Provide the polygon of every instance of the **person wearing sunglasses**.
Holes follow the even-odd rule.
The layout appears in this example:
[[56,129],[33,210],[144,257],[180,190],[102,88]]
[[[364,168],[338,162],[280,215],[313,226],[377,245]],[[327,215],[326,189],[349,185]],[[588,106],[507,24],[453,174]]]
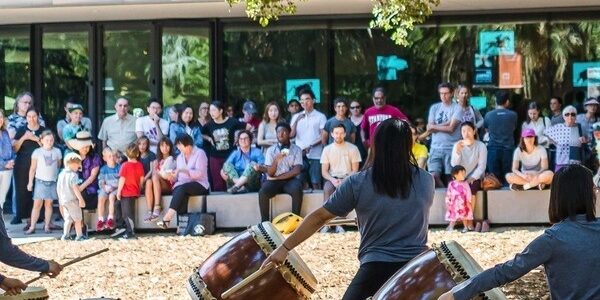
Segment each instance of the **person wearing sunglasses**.
[[574,106],[569,105],[564,108],[562,112],[564,123],[557,124],[550,127],[545,130],[544,133],[556,147],[557,151],[556,158],[555,172],[559,170],[563,167],[570,164],[581,164],[582,160],[582,146],[586,146],[587,138],[583,133],[580,125],[576,121],[577,111]]

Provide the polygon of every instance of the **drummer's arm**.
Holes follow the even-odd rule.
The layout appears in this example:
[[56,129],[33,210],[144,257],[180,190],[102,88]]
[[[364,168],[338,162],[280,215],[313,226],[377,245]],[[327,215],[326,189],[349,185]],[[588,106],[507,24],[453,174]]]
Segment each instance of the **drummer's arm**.
[[27,270],[45,273],[49,271],[49,264],[47,261],[30,255],[21,250],[16,246],[12,244],[11,239],[0,234],[0,261],[10,266]]

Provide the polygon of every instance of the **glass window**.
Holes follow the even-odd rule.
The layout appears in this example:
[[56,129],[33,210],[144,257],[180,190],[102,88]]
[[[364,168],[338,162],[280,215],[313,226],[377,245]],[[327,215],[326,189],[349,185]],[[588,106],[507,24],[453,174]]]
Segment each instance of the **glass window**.
[[50,128],[55,128],[56,122],[65,116],[63,108],[66,99],[72,97],[80,102],[84,107],[85,111],[84,115],[89,115],[87,110],[89,59],[89,44],[87,31],[73,32],[59,32],[45,31],[43,34],[43,82],[42,103],[46,125]]
[[0,108],[4,109],[7,115],[12,113],[14,105],[14,97],[24,91],[30,91],[30,32],[28,27],[14,29],[4,28],[0,29]]
[[244,99],[251,99],[257,102],[260,115],[265,104],[271,101],[277,101],[281,104],[296,97],[295,94],[300,86],[310,86],[317,97],[316,108],[328,114],[327,98],[329,94],[328,69],[328,56],[326,44],[327,32],[317,27],[310,29],[298,27],[270,27],[266,29],[257,28],[248,26],[243,28],[227,27],[224,32],[223,51],[223,62],[225,86],[225,99],[228,103],[234,104],[238,115]]
[[164,106],[169,106],[178,103],[185,102],[192,103],[196,109],[200,102],[210,100],[210,67],[209,30],[201,28],[174,28],[166,27],[163,30],[162,41],[162,74],[163,96]]
[[104,102],[105,106],[104,117],[115,113],[114,105],[119,97],[127,97],[130,101],[130,113],[137,108],[145,112],[146,103],[151,95],[151,64],[150,47],[151,29],[146,30],[142,29],[137,30],[133,29],[123,30],[116,29],[114,30],[105,30],[104,35],[103,84]]

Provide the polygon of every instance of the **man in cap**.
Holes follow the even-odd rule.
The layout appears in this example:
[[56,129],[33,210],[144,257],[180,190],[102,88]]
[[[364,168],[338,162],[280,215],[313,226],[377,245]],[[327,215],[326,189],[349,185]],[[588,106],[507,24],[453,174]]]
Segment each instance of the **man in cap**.
[[69,146],[68,141],[74,138],[78,132],[84,131],[91,132],[91,122],[87,125],[83,123],[83,107],[78,104],[72,104],[69,108],[67,113],[69,117],[69,123],[63,126],[62,131],[58,132],[60,139],[64,141],[67,146]]
[[592,124],[593,124],[599,121],[596,115],[600,102],[596,98],[590,97],[584,103],[584,108],[586,112],[581,114],[577,114],[576,121],[580,125],[582,130],[582,134],[587,137],[588,141],[591,141],[593,137],[592,134]]
[[[56,131],[61,142],[65,142],[63,139],[63,130],[67,124],[71,123],[71,109],[75,106],[81,106],[78,102],[75,97],[70,97],[66,100],[64,108],[65,114],[65,118],[57,122],[57,126]],[[87,128],[88,132],[92,128],[92,124],[91,120],[87,117],[81,117],[80,123],[83,128]],[[81,108],[81,112],[83,113],[83,108]]]

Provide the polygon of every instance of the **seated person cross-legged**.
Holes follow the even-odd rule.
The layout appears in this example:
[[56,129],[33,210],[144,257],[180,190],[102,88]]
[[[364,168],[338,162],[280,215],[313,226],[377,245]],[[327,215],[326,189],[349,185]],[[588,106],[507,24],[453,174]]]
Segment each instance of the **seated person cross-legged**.
[[226,183],[228,188],[226,192],[234,194],[249,192],[257,192],[260,188],[260,181],[261,173],[254,169],[254,165],[260,164],[264,164],[264,158],[262,150],[256,147],[251,147],[253,138],[252,133],[248,130],[241,130],[238,135],[238,143],[239,147],[229,155],[221,170],[221,176]]
[[277,124],[276,130],[278,143],[268,148],[265,159],[265,165],[254,165],[255,170],[267,173],[267,179],[263,184],[259,192],[259,204],[261,217],[262,221],[269,221],[270,217],[269,204],[270,199],[279,193],[285,193],[291,195],[292,199],[292,213],[299,215],[300,213],[303,195],[302,182],[296,176],[301,172],[303,163],[302,158],[302,150],[297,146],[290,143],[290,133],[291,129],[289,124],[281,122]]
[[[343,124],[339,124],[332,128],[331,136],[333,137],[333,143],[325,147],[321,156],[321,169],[322,175],[325,180],[323,193],[324,199],[325,203],[341,183],[349,176],[357,172],[361,161],[361,157],[358,148],[353,144],[345,141],[346,132]],[[339,225],[335,227],[335,233],[340,233],[344,232],[343,228]],[[324,226],[321,231],[323,234],[331,230],[330,226]]]
[[522,131],[519,147],[514,150],[512,169],[512,173],[506,174],[506,179],[510,186],[511,190],[527,190],[533,188],[538,188],[541,190],[552,183],[553,176],[553,172],[548,169],[548,163],[547,152],[542,146],[538,145],[537,137],[533,129],[527,128]]

